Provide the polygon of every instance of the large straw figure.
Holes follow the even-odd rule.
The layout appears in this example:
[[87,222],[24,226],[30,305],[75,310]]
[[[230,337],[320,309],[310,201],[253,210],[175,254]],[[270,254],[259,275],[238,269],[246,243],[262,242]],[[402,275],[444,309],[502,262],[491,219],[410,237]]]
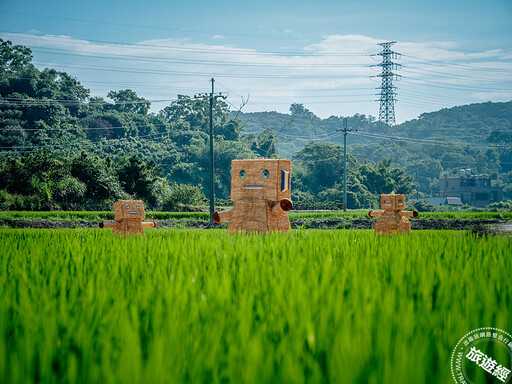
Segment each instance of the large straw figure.
[[232,160],[231,165],[231,199],[234,203],[233,209],[221,212],[215,211],[212,217],[216,224],[229,219],[228,232],[236,232],[240,231],[248,233],[253,232],[264,233],[277,231],[282,232],[289,232],[290,225],[287,213],[293,205],[290,199],[291,165],[291,160],[273,159],[250,159],[248,160]]
[[141,234],[145,236],[143,228],[151,228],[156,227],[156,222],[141,222],[146,216],[142,200],[120,200],[113,204],[114,214],[115,216],[114,221],[104,221],[99,223],[99,228],[113,228],[113,234],[134,235]]
[[370,217],[380,217],[375,223],[374,230],[376,234],[380,233],[386,235],[405,233],[409,233],[411,228],[411,224],[407,217],[413,216],[418,217],[418,211],[403,211],[405,208],[405,195],[391,193],[393,194],[381,194],[381,209],[385,210],[382,212],[377,212],[371,211],[368,213]]

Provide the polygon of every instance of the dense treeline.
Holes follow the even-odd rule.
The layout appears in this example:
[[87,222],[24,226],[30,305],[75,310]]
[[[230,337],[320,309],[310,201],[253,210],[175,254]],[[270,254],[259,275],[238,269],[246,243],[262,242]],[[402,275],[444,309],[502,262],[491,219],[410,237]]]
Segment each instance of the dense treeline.
[[[493,185],[503,187],[505,199],[512,199],[512,102],[500,103],[487,102],[446,109],[435,112],[422,114],[418,119],[408,121],[393,127],[386,126],[373,117],[359,114],[347,117],[348,126],[358,131],[347,136],[348,150],[360,163],[368,162],[374,165],[385,159],[393,159],[393,166],[405,170],[406,174],[412,177],[419,196],[431,196],[438,193],[438,180],[440,175],[456,174],[458,170],[470,168],[476,174],[490,174]],[[320,119],[301,104],[292,104],[289,115],[275,112],[264,112],[240,114],[239,117],[248,131],[258,132],[264,129],[275,132],[277,139],[276,146],[280,152],[288,155],[301,150],[308,142],[307,137],[317,140],[324,140],[336,144],[343,142],[343,135],[335,130],[342,127],[344,117],[332,116],[326,119]]]
[[[150,113],[151,103],[130,89],[112,90],[105,97],[92,97],[79,81],[68,74],[51,69],[37,69],[32,63],[31,50],[0,39],[0,209],[108,209],[117,198],[141,197],[151,209],[176,209],[179,205],[199,205],[208,193],[209,180],[208,101],[181,95],[158,113]],[[224,100],[216,100],[214,113],[215,123],[216,192],[218,198],[229,199],[230,161],[236,158],[292,156],[284,147],[280,133],[290,129],[300,132],[317,127],[338,127],[341,120],[338,116],[321,120],[298,103],[291,106],[291,121],[280,127],[282,115],[268,113],[268,121],[257,129],[246,118],[250,114],[233,115]],[[336,143],[316,142],[300,142],[293,154],[294,173],[293,200],[326,202],[342,200],[343,147]],[[410,194],[415,187],[414,168],[406,169],[412,165],[385,159],[396,157],[384,152],[379,156],[348,156],[348,204],[350,208],[367,207],[378,202],[378,194],[392,191]],[[363,115],[356,115],[350,120],[385,135],[389,128]],[[441,159],[438,167],[419,158],[416,164],[428,168],[432,175],[445,169]],[[503,131],[493,135],[493,140],[505,140]],[[391,151],[400,152],[402,146],[395,142]],[[499,159],[500,153],[490,153],[488,158]],[[360,152],[368,151],[371,146],[363,145]]]

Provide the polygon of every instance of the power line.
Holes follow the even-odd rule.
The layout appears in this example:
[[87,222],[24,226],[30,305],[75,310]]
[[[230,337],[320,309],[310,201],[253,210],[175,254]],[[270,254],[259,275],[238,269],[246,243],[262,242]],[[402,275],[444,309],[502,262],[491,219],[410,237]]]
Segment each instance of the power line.
[[408,76],[403,78],[403,81],[412,84],[437,88],[442,88],[447,89],[469,91],[496,91],[508,93],[512,93],[512,90],[506,90],[502,88],[493,88],[487,87],[471,86],[459,84],[449,84],[445,82],[439,82],[431,80],[427,80]]
[[[408,66],[403,66],[404,71],[408,71],[414,74],[418,74],[420,75],[424,74],[433,75],[437,77],[453,78],[457,78],[475,80],[491,82],[504,82],[503,78],[478,77],[474,76],[462,75],[454,73],[449,73],[437,71],[430,70],[428,69],[416,68]],[[506,82],[512,81],[512,73],[512,71],[510,75],[511,79]]]
[[118,100],[113,102],[103,101],[88,101],[80,100],[58,99],[30,99],[6,97],[0,97],[0,104],[17,106],[20,107],[41,106],[52,105],[74,106],[83,105],[95,106],[106,105],[113,106],[126,105],[145,104],[148,102],[171,102],[179,100],[177,99],[171,99],[141,100]]
[[[87,127],[65,128],[46,128],[42,129],[38,128],[23,128],[22,131],[36,132],[57,131],[61,132],[80,131],[104,130],[123,129],[128,129],[150,127],[158,126],[162,127],[166,127],[166,124],[156,123],[141,125],[125,126],[121,126],[99,127]],[[19,131],[19,129],[7,128],[0,128],[0,131]]]
[[[505,69],[482,67],[475,65],[470,65],[455,63],[447,61],[427,59],[405,54],[401,56],[413,58],[420,60],[424,64],[439,67],[438,63],[439,64],[443,64],[450,67],[458,67],[462,68],[483,71],[495,71],[499,72],[503,71],[510,72],[510,70]],[[405,59],[405,60],[413,62],[418,64],[418,61],[409,60]],[[435,64],[428,64],[433,63]]]
[[[94,71],[116,72],[161,75],[175,75],[197,77],[205,77],[208,73],[196,71],[192,72],[155,69],[156,70],[146,69],[145,70],[139,69],[139,70],[121,67],[105,66],[93,66],[68,64],[46,63],[34,61],[34,64],[41,66],[50,66],[60,68],[80,69]],[[226,73],[215,73],[215,76],[227,78],[261,79],[269,78],[273,79],[286,78],[318,79],[319,78],[341,78],[364,79],[368,77],[361,75],[335,74],[331,73],[325,74],[313,74],[309,75],[285,73],[281,74],[260,74],[242,73],[238,74]]]
[[153,56],[142,56],[115,54],[109,54],[105,53],[101,55],[84,52],[74,53],[64,49],[46,47],[43,49],[32,49],[33,52],[55,55],[69,56],[85,58],[107,59],[112,60],[160,63],[194,64],[209,65],[237,66],[246,67],[270,67],[293,68],[344,68],[348,67],[359,68],[366,63],[360,63],[342,64],[338,63],[334,64],[295,64],[287,63],[265,62],[260,63],[248,62],[222,61],[219,60],[181,59],[174,58],[174,59],[161,58]]
[[233,55],[240,56],[244,55],[251,56],[272,56],[276,55],[280,56],[303,57],[330,56],[334,57],[353,56],[369,56],[369,55],[358,53],[310,53],[282,51],[257,51],[248,49],[232,48],[222,47],[224,48],[214,47],[210,48],[172,45],[161,45],[142,43],[131,43],[115,41],[87,39],[73,40],[65,36],[61,36],[29,34],[4,30],[0,30],[0,32],[31,40],[39,40],[43,38],[46,40],[54,40],[66,43],[71,43],[75,45],[85,45],[90,47],[90,43],[108,44],[123,47],[131,47],[137,49],[150,49],[160,51],[204,53],[226,55]]
[[[187,28],[179,28],[165,27],[150,25],[146,25],[127,23],[121,23],[109,21],[107,22],[103,21],[79,18],[74,18],[51,15],[34,14],[22,12],[8,11],[4,11],[3,13],[42,18],[78,22],[124,27],[167,31],[187,33],[194,33],[208,35],[212,35],[211,31],[200,30]],[[308,38],[288,35],[281,36],[257,34],[250,34],[237,32],[236,34],[222,33],[221,36],[242,37],[254,38],[255,37],[260,38],[265,37],[265,39],[280,40],[311,41],[316,41],[317,38],[312,38],[310,33],[308,33]],[[357,41],[358,44],[375,44],[372,42],[365,42],[355,38],[349,39],[351,40]],[[324,37],[324,34],[318,34],[318,38]],[[345,40],[349,40],[346,36]]]
[[[91,140],[84,141],[72,142],[64,144],[48,144],[44,145],[22,146],[0,147],[0,154],[5,153],[14,153],[33,152],[53,148],[65,148],[71,146],[78,146],[81,150],[81,146],[85,146],[110,145],[120,142],[125,141],[135,141],[139,139],[144,139],[144,141],[153,141],[161,139],[163,137],[168,135],[167,131],[166,133],[144,135],[140,136],[136,136],[124,138],[112,139],[105,139],[98,141],[89,141]],[[152,138],[151,136],[156,136]]]
[[408,142],[424,144],[441,145],[455,146],[464,147],[473,147],[493,149],[508,148],[512,147],[512,145],[492,145],[482,144],[463,142],[449,142],[440,140],[422,139],[406,137],[390,136],[382,135],[378,134],[366,133],[359,132],[357,133],[353,133],[354,135],[365,136],[371,138],[389,140],[405,141]]
[[315,160],[301,160],[297,159],[298,163],[303,164],[310,164],[317,163],[321,162],[328,161],[340,158],[341,157],[345,155],[342,153],[328,158],[319,159]]

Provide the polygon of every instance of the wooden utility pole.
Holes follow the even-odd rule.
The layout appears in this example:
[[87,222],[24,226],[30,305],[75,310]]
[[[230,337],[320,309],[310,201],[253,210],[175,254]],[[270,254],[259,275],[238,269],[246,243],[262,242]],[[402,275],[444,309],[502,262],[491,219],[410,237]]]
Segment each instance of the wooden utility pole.
[[197,94],[193,97],[196,98],[209,99],[209,121],[210,155],[210,224],[207,228],[213,228],[215,225],[212,216],[215,210],[215,196],[214,173],[214,145],[213,122],[213,110],[214,100],[217,98],[221,98],[225,99],[227,96],[221,93],[216,94],[214,90],[214,85],[215,81],[213,77],[211,80],[211,93],[203,93]]
[[344,118],[343,124],[343,128],[341,129],[337,129],[337,131],[339,131],[343,132],[344,136],[344,198],[343,202],[345,205],[345,210],[347,207],[347,183],[346,179],[347,165],[347,157],[346,153],[347,143],[346,144],[347,133],[349,132],[358,131],[351,128],[348,128],[348,119]]

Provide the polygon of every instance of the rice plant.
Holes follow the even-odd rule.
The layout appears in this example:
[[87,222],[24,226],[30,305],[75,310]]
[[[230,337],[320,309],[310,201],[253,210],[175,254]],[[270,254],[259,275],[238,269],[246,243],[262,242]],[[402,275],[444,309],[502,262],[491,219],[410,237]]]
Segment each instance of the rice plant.
[[146,230],[147,236],[132,238],[115,237],[105,230],[0,230],[0,383],[108,383],[112,382],[163,383],[189,382],[198,383],[332,382],[355,383],[451,383],[450,355],[458,340],[470,330],[488,325],[512,332],[511,238],[504,237],[474,237],[465,232],[437,231],[413,231],[409,236],[381,237],[370,231],[315,231],[297,230],[288,235],[229,235],[221,230]]

